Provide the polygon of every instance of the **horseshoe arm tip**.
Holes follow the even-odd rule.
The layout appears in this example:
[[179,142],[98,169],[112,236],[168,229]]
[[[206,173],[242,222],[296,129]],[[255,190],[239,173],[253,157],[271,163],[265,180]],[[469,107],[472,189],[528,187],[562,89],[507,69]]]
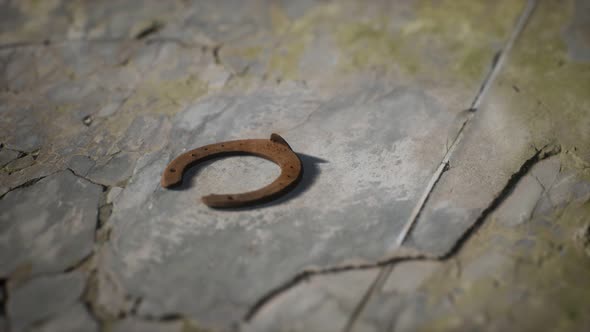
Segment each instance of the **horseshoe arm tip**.
[[273,133],[272,133],[270,137],[270,140],[273,142],[281,144],[287,146],[291,151],[292,149],[285,139],[280,136],[279,134]]

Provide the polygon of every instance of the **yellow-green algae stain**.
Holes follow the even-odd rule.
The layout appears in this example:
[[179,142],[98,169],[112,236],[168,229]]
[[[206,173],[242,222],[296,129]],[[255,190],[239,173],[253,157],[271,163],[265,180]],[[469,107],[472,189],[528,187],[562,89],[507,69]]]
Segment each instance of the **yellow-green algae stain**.
[[183,105],[193,101],[207,93],[208,89],[206,82],[201,81],[198,77],[190,76],[186,78],[175,80],[150,80],[142,83],[129,98],[123,104],[120,111],[106,120],[106,126],[111,134],[116,136],[121,134],[131,123],[136,116],[142,114],[161,114],[171,116],[183,110]]
[[[512,328],[519,331],[551,331],[574,330],[588,323],[588,309],[590,305],[590,289],[587,284],[590,279],[590,250],[589,246],[590,204],[589,200],[584,203],[571,203],[565,208],[539,221],[526,223],[513,227],[498,224],[491,218],[466,245],[456,259],[424,283],[423,289],[429,296],[429,306],[438,307],[445,299],[452,298],[453,306],[452,314],[447,313],[425,323],[419,331],[450,331],[471,324],[477,324],[477,317],[485,317],[484,322],[480,322],[479,329],[485,329],[485,324],[510,317]],[[480,277],[473,279],[462,276],[456,279],[458,265],[464,267],[480,259],[486,259],[491,252],[507,258],[487,271]],[[525,301],[510,304],[514,294],[525,294]],[[517,245],[522,239],[532,243],[531,247]]]
[[185,79],[175,80],[149,81],[140,85],[126,103],[125,107],[136,110],[141,113],[162,114],[173,115],[183,109],[180,106],[182,102],[188,102],[194,100],[203,95],[207,92],[207,84],[195,77],[191,76]]
[[335,4],[327,4],[319,5],[308,12],[302,17],[292,22],[278,5],[274,4],[269,7],[273,31],[278,38],[282,41],[271,53],[268,65],[269,71],[276,73],[287,79],[295,79],[299,78],[299,67],[301,58],[306,47],[310,47],[315,29],[328,22],[335,23],[340,8]]
[[357,22],[340,26],[338,32],[338,41],[345,54],[345,66],[354,69],[370,66],[378,66],[384,68],[398,66],[412,74],[419,73],[432,75],[434,77],[446,74],[465,79],[472,83],[480,80],[490,64],[495,51],[507,38],[523,6],[524,1],[516,1],[506,0],[494,2],[484,2],[465,0],[452,0],[440,1],[425,0],[417,2],[411,19],[385,15],[368,22]]
[[518,41],[506,66],[496,85],[496,95],[502,97],[508,104],[508,111],[529,130],[532,140],[539,146],[553,140],[560,143],[565,151],[575,154],[578,166],[590,163],[590,62],[576,62],[569,59],[563,35],[565,28],[572,19],[575,9],[573,0],[566,1],[541,1],[521,37]]
[[434,79],[451,75],[472,85],[482,79],[496,51],[506,39],[523,7],[524,1],[504,0],[497,2],[482,2],[467,0],[447,0],[443,1],[421,0],[407,11],[408,4],[395,2],[375,12],[368,12],[368,7],[361,4],[344,2],[318,5],[298,19],[290,20],[280,7],[275,4],[269,7],[273,33],[279,41],[270,51],[268,72],[290,79],[300,79],[300,64],[302,56],[309,47],[313,47],[314,38],[323,33],[329,35],[341,53],[338,59],[340,69],[344,72],[349,72],[375,68],[382,70],[400,69],[410,74],[430,75]]

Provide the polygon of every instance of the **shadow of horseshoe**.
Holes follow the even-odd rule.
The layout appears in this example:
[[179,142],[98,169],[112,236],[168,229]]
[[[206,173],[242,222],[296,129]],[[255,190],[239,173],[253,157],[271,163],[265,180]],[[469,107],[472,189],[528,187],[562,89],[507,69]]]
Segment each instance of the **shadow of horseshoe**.
[[[267,203],[287,194],[291,191],[302,181],[304,164],[283,138],[276,134],[272,134],[270,140],[260,139],[249,139],[223,142],[204,146],[184,153],[177,157],[169,163],[162,175],[161,182],[162,187],[173,189],[186,189],[186,185],[183,185],[183,179],[189,175],[193,176],[197,173],[188,172],[198,166],[202,166],[205,161],[222,157],[241,155],[251,155],[263,158],[273,162],[281,168],[281,174],[270,184],[262,188],[245,193],[227,194],[213,194],[202,197],[202,201],[208,206],[214,208],[248,209],[255,205]],[[317,173],[317,168],[312,165],[311,172],[313,182]],[[311,179],[307,176],[304,182],[308,188]],[[309,158],[318,159],[304,155],[304,161],[309,163]]]

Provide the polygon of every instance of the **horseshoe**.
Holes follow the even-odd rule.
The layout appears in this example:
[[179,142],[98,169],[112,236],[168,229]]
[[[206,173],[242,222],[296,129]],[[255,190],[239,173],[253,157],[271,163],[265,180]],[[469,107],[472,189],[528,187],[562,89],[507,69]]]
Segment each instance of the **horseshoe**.
[[284,139],[274,132],[269,139],[251,139],[228,141],[204,146],[189,151],[180,155],[170,162],[162,174],[161,187],[169,188],[181,183],[183,175],[187,169],[203,161],[226,155],[238,155],[245,154],[261,157],[277,164],[281,169],[281,174],[270,184],[260,189],[244,193],[232,194],[213,194],[202,197],[203,203],[212,208],[226,208],[239,207],[261,203],[274,199],[286,193],[296,186],[301,178],[303,169],[299,158]]

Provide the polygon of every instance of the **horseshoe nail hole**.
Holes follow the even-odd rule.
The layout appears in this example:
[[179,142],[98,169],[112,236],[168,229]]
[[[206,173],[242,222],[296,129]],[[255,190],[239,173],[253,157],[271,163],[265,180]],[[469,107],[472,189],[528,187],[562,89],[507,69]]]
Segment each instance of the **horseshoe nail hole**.
[[205,151],[209,150],[207,149],[209,148],[204,148]]
[[172,168],[168,171],[170,171],[172,173],[176,172],[176,169]]
[[231,196],[227,196],[228,201],[229,200],[233,200],[233,197]]
[[193,153],[194,154],[191,154],[192,157],[196,157],[197,155]]
[[224,147],[226,145],[222,144],[221,147]]
[[292,169],[295,167],[291,166],[289,167]]

